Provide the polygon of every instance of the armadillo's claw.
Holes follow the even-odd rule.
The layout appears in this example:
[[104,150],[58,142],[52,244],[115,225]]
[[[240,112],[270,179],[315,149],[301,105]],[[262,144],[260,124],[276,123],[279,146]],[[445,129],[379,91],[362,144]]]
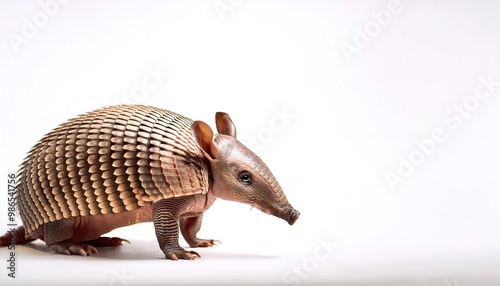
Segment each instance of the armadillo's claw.
[[222,244],[219,240],[210,239],[208,240],[201,240],[201,243],[197,246],[200,247],[211,247],[215,245],[219,245]]
[[87,254],[85,251],[86,250],[80,249],[79,249],[78,253],[79,252],[81,256],[85,256],[86,258]]
[[[130,245],[132,243],[130,241],[125,239],[121,239],[121,242],[125,242]],[[124,245],[122,243],[119,245]]]
[[195,241],[191,241],[190,244],[191,247],[211,247],[215,245],[219,245],[222,244],[219,240],[211,239],[196,239]]
[[167,259],[176,260],[183,259],[190,260],[194,260],[195,258],[196,257],[201,258],[201,255],[194,251],[187,251],[181,248],[182,249],[172,249],[165,251],[164,249],[165,256]]
[[69,241],[62,241],[64,242],[60,242],[49,245],[49,248],[59,254],[72,255],[91,256],[93,253],[96,254],[98,253],[97,249],[90,245],[86,244],[82,244]]

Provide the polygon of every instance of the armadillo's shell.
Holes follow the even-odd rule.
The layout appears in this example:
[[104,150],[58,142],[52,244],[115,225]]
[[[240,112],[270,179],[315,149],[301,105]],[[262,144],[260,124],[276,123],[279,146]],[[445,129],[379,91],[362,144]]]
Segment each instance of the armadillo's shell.
[[191,131],[192,120],[172,112],[148,106],[132,105],[122,105],[105,108],[81,115],[61,125],[42,138],[29,152],[20,169],[16,191],[20,215],[22,219],[28,236],[42,224],[71,217],[123,212],[133,210],[151,202],[166,198],[208,193],[208,176],[207,165],[193,138]]

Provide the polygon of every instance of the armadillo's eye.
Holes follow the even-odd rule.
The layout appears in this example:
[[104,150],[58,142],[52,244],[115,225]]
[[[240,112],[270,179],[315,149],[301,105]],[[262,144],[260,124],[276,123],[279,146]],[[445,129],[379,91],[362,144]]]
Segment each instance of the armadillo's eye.
[[240,182],[247,185],[251,184],[252,180],[252,178],[250,174],[248,172],[244,171],[240,173],[238,179],[239,177]]

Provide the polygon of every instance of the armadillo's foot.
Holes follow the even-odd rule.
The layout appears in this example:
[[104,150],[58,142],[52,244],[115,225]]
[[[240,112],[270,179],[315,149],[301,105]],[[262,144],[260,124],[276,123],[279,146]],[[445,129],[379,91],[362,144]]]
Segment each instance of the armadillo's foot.
[[86,241],[83,243],[96,247],[114,247],[124,245],[121,243],[125,242],[129,244],[131,243],[127,240],[116,237],[100,237],[94,240]]
[[53,251],[59,254],[72,255],[91,256],[93,252],[94,253],[96,254],[98,253],[97,249],[90,245],[81,243],[83,244],[69,241],[61,241],[63,242],[58,242],[50,245],[47,247]]
[[194,260],[196,256],[197,257],[201,258],[201,257],[197,252],[193,251],[187,251],[181,248],[177,248],[173,249],[171,248],[167,248],[162,251],[165,253],[165,257],[168,259],[175,260],[183,259],[190,260]]
[[211,239],[198,239],[198,238],[193,241],[190,241],[189,243],[191,247],[213,247],[211,246],[222,244],[219,240]]

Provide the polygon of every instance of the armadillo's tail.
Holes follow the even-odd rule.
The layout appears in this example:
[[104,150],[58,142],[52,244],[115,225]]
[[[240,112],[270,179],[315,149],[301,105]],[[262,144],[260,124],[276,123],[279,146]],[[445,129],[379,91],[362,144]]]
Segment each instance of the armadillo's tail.
[[19,226],[18,228],[14,229],[14,228],[7,232],[2,236],[0,236],[0,246],[6,246],[16,244],[23,244],[31,241],[35,239],[30,239],[25,237],[25,231],[23,226]]

